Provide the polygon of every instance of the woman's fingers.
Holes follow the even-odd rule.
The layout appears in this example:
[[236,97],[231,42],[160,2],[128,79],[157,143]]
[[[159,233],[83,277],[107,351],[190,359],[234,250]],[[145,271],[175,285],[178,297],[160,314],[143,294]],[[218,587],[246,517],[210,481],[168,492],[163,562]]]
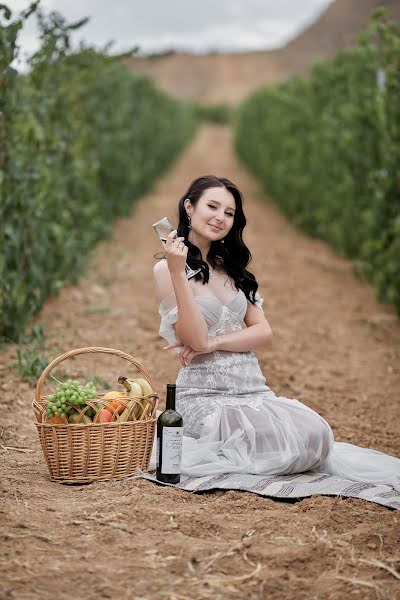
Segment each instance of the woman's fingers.
[[183,367],[188,366],[196,355],[197,353],[191,347],[187,346],[183,346],[183,348],[179,355],[179,356],[180,361]]
[[179,356],[182,366],[187,366],[186,358],[185,358],[187,350],[191,348],[187,346],[183,346],[183,350],[181,351]]
[[183,351],[182,354],[183,358],[186,360],[187,357],[190,353],[192,349],[188,346],[186,346]]
[[186,247],[184,242],[185,238],[182,236],[177,237],[177,231],[175,230],[170,233],[166,239],[166,249],[171,252],[173,250],[177,250],[178,254],[182,252]]
[[166,245],[171,247],[172,246],[177,246],[180,242],[184,240],[184,237],[180,236],[179,238],[177,235],[177,230],[174,230],[167,236],[166,241]]
[[193,359],[196,354],[196,352],[192,350],[191,351],[186,357],[186,363],[187,365],[191,364]]
[[186,346],[182,352],[181,351],[181,355],[186,365],[191,364],[192,360],[196,355],[198,353],[191,348],[192,347]]
[[182,365],[182,366],[186,366],[185,354],[184,356],[184,354],[188,347],[189,346],[182,346],[182,349],[180,353],[179,354],[179,358]]
[[163,350],[170,350],[174,348],[181,348],[179,355],[180,362],[184,366],[191,364],[194,357],[200,353],[194,350],[189,346],[183,344],[179,341],[175,342],[177,343],[172,343],[164,347]]
[[163,350],[169,350],[174,348],[183,347],[183,344],[179,341],[175,343],[172,343],[164,347],[163,346]]
[[172,241],[176,238],[177,234],[177,230],[172,230],[168,236],[167,236],[166,240],[166,245],[171,245]]
[[177,232],[172,232],[168,235],[165,247],[165,254],[167,261],[169,270],[171,274],[176,273],[180,273],[185,270],[185,265],[187,258],[188,248],[184,242],[185,237],[172,237]]

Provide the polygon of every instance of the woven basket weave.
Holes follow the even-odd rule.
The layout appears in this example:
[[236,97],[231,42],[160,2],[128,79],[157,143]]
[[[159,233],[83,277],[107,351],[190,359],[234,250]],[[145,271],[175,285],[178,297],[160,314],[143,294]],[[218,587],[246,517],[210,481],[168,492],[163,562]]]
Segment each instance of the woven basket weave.
[[[150,377],[141,364],[128,354],[112,348],[90,347],[70,351],[53,360],[44,370],[37,383],[33,405],[39,437],[52,480],[62,483],[83,483],[124,478],[135,474],[138,468],[144,471],[148,469],[155,433],[158,397],[156,393],[143,397],[138,397],[138,401],[145,399],[147,405],[141,419],[136,421],[81,424],[69,424],[65,418],[65,424],[48,424],[46,414],[47,396],[42,396],[42,390],[47,377],[54,368],[65,360],[82,354],[95,353],[102,353],[114,355],[130,362],[153,387]],[[92,403],[88,402],[93,407],[97,404],[107,405],[100,394]]]

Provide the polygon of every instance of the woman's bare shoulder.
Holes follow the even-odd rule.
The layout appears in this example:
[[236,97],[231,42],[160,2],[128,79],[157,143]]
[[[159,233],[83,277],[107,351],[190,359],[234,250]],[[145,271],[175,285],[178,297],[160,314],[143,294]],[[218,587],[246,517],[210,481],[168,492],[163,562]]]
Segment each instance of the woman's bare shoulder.
[[164,258],[155,263],[153,270],[154,275],[165,273],[168,269],[168,265],[167,260]]
[[162,259],[156,263],[153,268],[153,273],[155,284],[158,301],[160,302],[167,296],[173,292],[174,290],[168,266],[167,259]]

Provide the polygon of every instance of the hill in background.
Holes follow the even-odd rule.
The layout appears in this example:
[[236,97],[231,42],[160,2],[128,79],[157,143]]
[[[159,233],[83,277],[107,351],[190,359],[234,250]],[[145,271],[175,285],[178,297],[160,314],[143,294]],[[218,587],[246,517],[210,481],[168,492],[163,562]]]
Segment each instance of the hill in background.
[[126,62],[132,68],[149,76],[163,89],[173,95],[184,99],[197,100],[209,103],[225,102],[235,104],[241,101],[255,89],[263,85],[277,83],[296,73],[306,75],[314,60],[328,58],[342,48],[354,43],[358,34],[366,25],[373,10],[380,6],[386,6],[393,18],[400,20],[400,0],[336,0],[312,25],[281,49],[270,51],[255,51],[243,53],[212,53],[202,56],[179,52],[151,57],[134,57]]

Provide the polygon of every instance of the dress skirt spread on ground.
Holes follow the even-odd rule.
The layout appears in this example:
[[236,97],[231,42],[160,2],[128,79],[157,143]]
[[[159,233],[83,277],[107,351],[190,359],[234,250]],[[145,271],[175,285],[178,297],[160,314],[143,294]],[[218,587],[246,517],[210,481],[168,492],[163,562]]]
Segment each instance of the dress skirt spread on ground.
[[[346,443],[335,442],[331,427],[318,413],[297,400],[278,396],[267,386],[256,356],[251,352],[217,352],[195,357],[190,365],[180,369],[177,380],[176,408],[183,418],[184,426],[182,473],[196,477],[225,473],[242,473],[262,475],[280,475],[312,471],[327,473],[355,481],[391,485],[400,491],[400,459],[380,452]],[[247,310],[248,301],[243,291],[237,291],[226,303],[214,295],[196,296],[196,300],[207,323],[210,337],[240,330]],[[161,316],[160,335],[171,344],[177,341],[173,326],[179,318],[175,295],[170,294],[161,302],[159,311]],[[256,293],[256,305],[262,310],[263,299]]]

